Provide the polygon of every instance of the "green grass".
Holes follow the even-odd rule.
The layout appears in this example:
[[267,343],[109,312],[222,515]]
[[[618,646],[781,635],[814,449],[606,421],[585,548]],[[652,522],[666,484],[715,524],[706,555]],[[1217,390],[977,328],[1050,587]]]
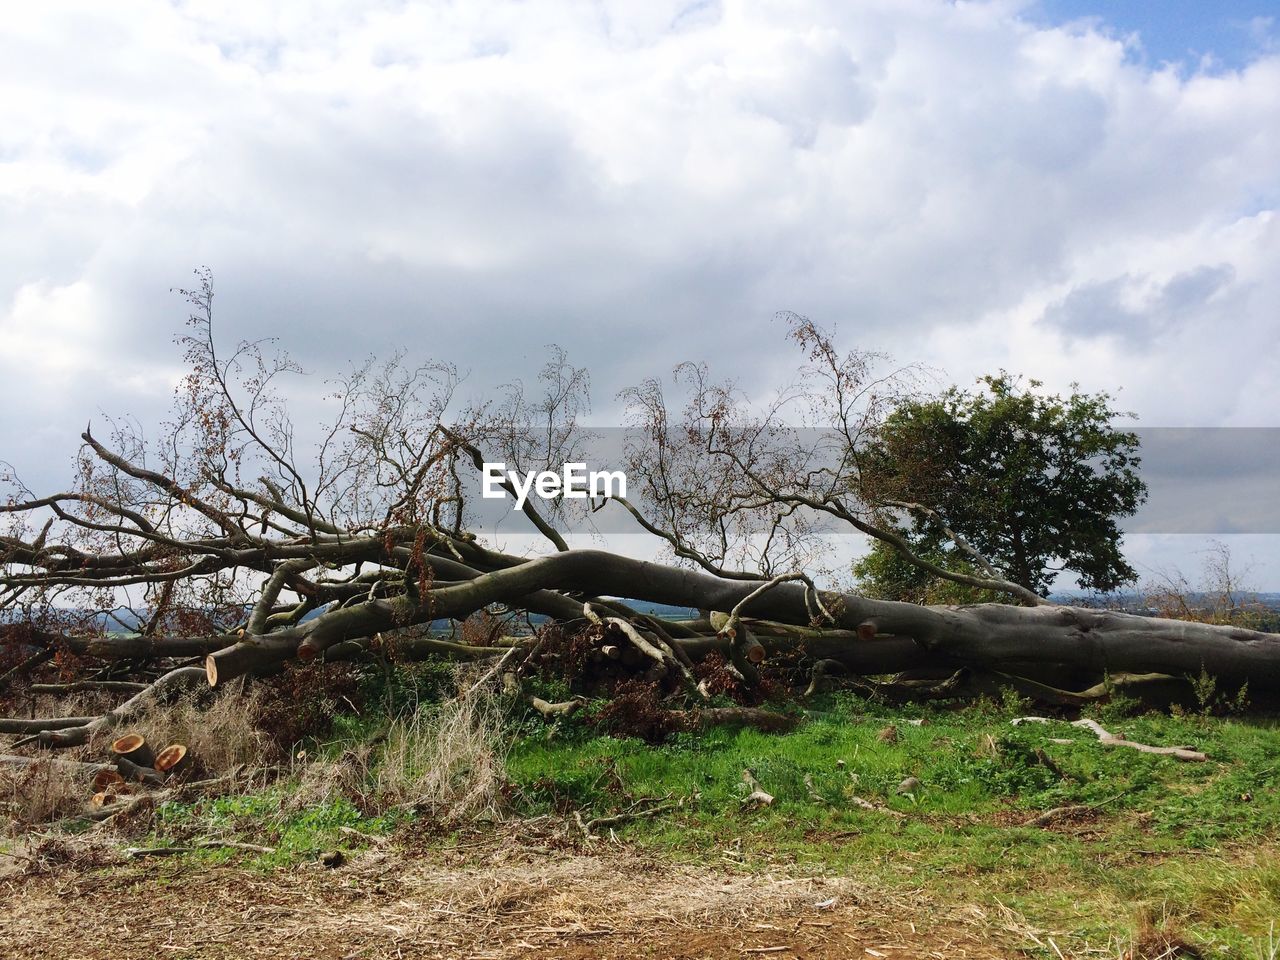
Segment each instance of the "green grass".
[[[636,821],[620,831],[628,839],[681,858],[723,861],[726,851],[749,867],[790,861],[804,868],[846,872],[884,884],[919,887],[956,902],[989,902],[994,897],[1025,914],[1035,926],[1064,932],[1068,941],[1098,945],[1136,923],[1140,909],[1177,918],[1191,937],[1234,955],[1251,956],[1252,946],[1280,916],[1280,730],[1274,722],[1157,716],[1105,720],[1111,731],[1156,744],[1194,744],[1213,758],[1204,765],[1100,745],[1089,733],[1065,724],[1011,726],[1012,705],[959,711],[879,708],[837,697],[788,736],[721,730],[655,747],[636,741],[594,736],[581,726],[522,738],[509,759],[509,773],[530,813],[575,808],[601,815],[624,807],[631,797],[670,795],[687,799],[682,809],[653,821]],[[1085,821],[1049,830],[1020,824],[1045,809],[1078,804],[1095,808]],[[744,767],[777,799],[771,808],[742,812]],[[855,796],[903,813],[902,818],[853,806]],[[912,795],[898,795],[895,788],[910,775],[923,784]],[[1062,779],[1035,758],[1038,747],[1065,773]],[[897,728],[897,742],[883,743],[876,734],[888,724]],[[1071,745],[1050,744],[1049,739],[1070,737]]]
[[[1210,957],[1276,958],[1266,945],[1269,929],[1280,926],[1280,730],[1275,720],[1149,714],[1129,717],[1114,707],[1096,715],[1112,731],[1152,744],[1192,744],[1211,756],[1203,765],[1101,745],[1090,733],[1061,722],[1013,727],[1009,720],[1027,710],[1016,702],[978,704],[958,710],[926,706],[892,708],[834,695],[815,704],[794,731],[785,735],[722,728],[698,735],[680,735],[659,746],[601,735],[579,716],[548,726],[539,717],[515,716],[507,770],[516,815],[581,812],[586,818],[619,812],[641,797],[677,797],[679,808],[616,828],[620,838],[667,857],[725,868],[843,873],[886,889],[922,889],[945,904],[1005,905],[1076,953],[1103,948],[1113,957],[1144,915],[1169,918]],[[224,837],[274,846],[272,855],[208,849],[182,859],[197,864],[234,860],[265,870],[367,845],[358,834],[386,835],[409,815],[366,817],[347,799],[331,799],[297,811],[289,800],[295,785],[288,781],[244,795],[162,807],[151,843],[180,845],[190,838]],[[386,713],[375,711],[360,719],[340,719],[328,743],[311,746],[311,756],[333,759],[349,746],[384,730]],[[1023,825],[1045,809],[1088,805],[1085,816],[1047,829]],[[770,807],[744,811],[744,768],[777,800]],[[906,776],[919,779],[920,788],[903,796],[897,788]],[[869,811],[854,804],[855,796],[898,813]],[[897,738],[887,743],[877,735],[889,725]],[[1040,748],[1064,776],[1037,759]]]
[[[349,800],[339,797],[295,811],[287,807],[291,787],[286,783],[255,792],[207,799],[188,804],[164,804],[159,807],[155,832],[146,845],[183,846],[187,837],[246,840],[275,848],[275,852],[247,857],[240,850],[211,848],[184,855],[194,862],[219,863],[234,859],[264,871],[314,858],[335,849],[346,853],[367,845],[359,835],[376,836],[388,834],[404,817],[389,816],[365,817]],[[357,833],[343,832],[346,827]]]

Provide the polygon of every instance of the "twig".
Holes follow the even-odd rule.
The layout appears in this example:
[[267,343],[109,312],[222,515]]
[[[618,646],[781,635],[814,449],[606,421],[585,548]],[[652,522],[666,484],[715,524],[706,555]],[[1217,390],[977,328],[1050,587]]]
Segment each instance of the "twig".
[[50,647],[38,651],[0,676],[0,690],[13,678],[53,658],[56,650]]
[[587,839],[595,839],[594,830],[604,827],[611,828],[627,822],[656,816],[667,811],[678,808],[683,805],[681,800],[668,800],[657,803],[653,806],[636,809],[642,804],[653,798],[646,798],[636,802],[631,809],[617,814],[594,818],[585,822],[579,812],[575,810],[575,819]]
[[31,684],[28,689],[32,693],[42,693],[53,694],[90,691],[139,693],[148,687],[147,683],[128,681],[94,680],[83,680],[67,683]]
[[13,718],[0,718],[0,734],[38,734],[47,730],[51,731],[79,727],[95,721],[96,717],[67,717],[65,718],[35,718],[31,719]]

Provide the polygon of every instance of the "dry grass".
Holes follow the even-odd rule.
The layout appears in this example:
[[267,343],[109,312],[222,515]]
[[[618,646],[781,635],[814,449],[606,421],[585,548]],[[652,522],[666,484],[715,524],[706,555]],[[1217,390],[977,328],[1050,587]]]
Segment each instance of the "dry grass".
[[1166,912],[1158,917],[1149,910],[1142,910],[1139,915],[1138,928],[1128,949],[1122,956],[1124,960],[1176,960],[1182,958],[1189,960],[1202,957],[1201,951],[1192,943],[1183,937],[1178,920]]
[[[271,739],[255,727],[263,700],[262,694],[236,683],[216,697],[190,698],[151,707],[120,728],[103,732],[88,744],[57,752],[56,760],[108,761],[109,741],[126,732],[140,732],[156,751],[169,743],[186,743],[190,752],[189,770],[194,774],[218,776],[242,766],[258,767],[272,759]],[[82,811],[92,792],[85,777],[53,762],[38,762],[26,768],[0,769],[0,811],[14,827],[50,822]],[[33,715],[48,716],[97,715],[115,705],[114,699],[97,694],[77,694],[51,701],[43,696],[27,706]],[[0,750],[9,751],[16,737],[0,740]]]
[[472,696],[448,701],[396,719],[390,726],[374,776],[373,795],[380,807],[411,806],[451,823],[499,813],[505,777],[506,749],[509,742],[501,709],[492,695],[477,690]]
[[152,706],[121,729],[110,734],[111,739],[125,732],[140,732],[156,751],[171,743],[182,743],[187,746],[193,767],[206,775],[214,776],[226,774],[242,766],[251,767],[264,765],[278,759],[269,737],[257,727],[265,699],[263,691],[235,682],[212,697],[184,698],[174,702]]
[[82,808],[89,795],[83,778],[78,778],[66,769],[49,762],[37,762],[24,769],[16,770],[6,769],[0,771],[0,805],[14,826],[43,823],[66,816]]
[[1278,960],[1280,956],[1280,933],[1277,929],[1276,923],[1272,922],[1269,927],[1267,935],[1258,939],[1256,946],[1256,957],[1260,960]]
[[296,786],[290,790],[282,806],[282,813],[290,813],[313,807],[327,806],[338,798],[350,799],[360,810],[370,811],[373,804],[368,789],[370,762],[372,748],[366,744],[357,744],[348,748],[335,760],[317,760],[304,763],[298,769]]

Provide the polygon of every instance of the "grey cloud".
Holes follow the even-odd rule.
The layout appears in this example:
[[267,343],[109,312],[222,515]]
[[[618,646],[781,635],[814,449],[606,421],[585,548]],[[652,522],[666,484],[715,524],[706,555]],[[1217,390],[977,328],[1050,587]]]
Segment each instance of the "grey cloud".
[[817,38],[795,38],[773,50],[773,69],[742,83],[746,102],[756,111],[787,128],[793,144],[803,148],[812,148],[822,124],[846,126],[861,123],[874,108],[874,92],[861,75],[861,70],[848,49],[830,36]]
[[1163,283],[1138,306],[1130,306],[1130,290],[1140,285],[1137,279],[1126,274],[1109,280],[1081,285],[1073,289],[1064,297],[1046,309],[1043,321],[1071,336],[1080,337],[1116,336],[1134,343],[1147,342],[1172,328],[1204,317],[1200,312],[1217,295],[1233,282],[1237,273],[1229,263],[1210,266],[1206,265],[1179,273]]

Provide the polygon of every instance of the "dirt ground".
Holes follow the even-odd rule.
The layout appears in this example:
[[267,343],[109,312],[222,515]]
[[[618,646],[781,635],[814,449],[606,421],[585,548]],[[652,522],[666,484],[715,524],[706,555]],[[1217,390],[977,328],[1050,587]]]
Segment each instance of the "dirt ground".
[[534,955],[553,958],[858,958],[980,958],[1020,956],[1029,943],[1013,919],[980,907],[946,908],[918,894],[888,894],[867,889],[849,878],[760,873],[679,865],[602,843],[590,851],[554,849],[509,838],[503,842],[483,841],[447,850],[408,850],[389,844],[360,853],[334,869],[315,863],[271,873],[235,865],[199,866],[168,859],[127,859],[103,849],[40,850],[28,859],[12,859],[0,887],[0,956],[9,960],[226,960],[255,957],[316,960],[415,960],[425,958],[487,960]]

